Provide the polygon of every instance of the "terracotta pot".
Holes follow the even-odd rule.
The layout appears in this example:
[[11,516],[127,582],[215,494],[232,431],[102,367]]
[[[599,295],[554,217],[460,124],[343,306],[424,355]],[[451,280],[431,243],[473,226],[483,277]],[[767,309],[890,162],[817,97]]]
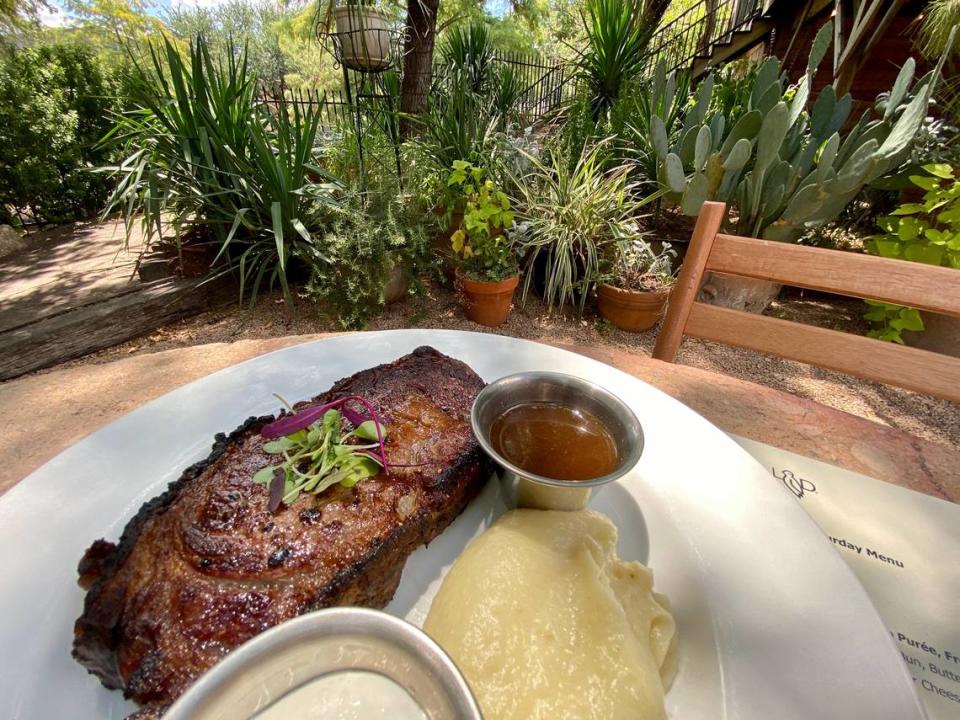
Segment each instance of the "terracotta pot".
[[597,291],[597,302],[599,314],[618,328],[631,332],[642,332],[650,329],[661,316],[670,294],[670,290],[647,292],[625,290],[606,284],[599,284]]
[[212,244],[181,244],[179,251],[173,249],[173,256],[170,261],[173,269],[183,278],[203,278],[209,273],[218,249]]
[[469,319],[480,324],[492,327],[499,326],[505,322],[510,312],[514,293],[519,281],[519,275],[499,281],[476,281],[465,277],[457,271],[457,283],[462,293],[464,309]]
[[707,274],[706,279],[699,293],[698,299],[709,304],[761,315],[779,295],[783,285],[756,279],[711,272]]

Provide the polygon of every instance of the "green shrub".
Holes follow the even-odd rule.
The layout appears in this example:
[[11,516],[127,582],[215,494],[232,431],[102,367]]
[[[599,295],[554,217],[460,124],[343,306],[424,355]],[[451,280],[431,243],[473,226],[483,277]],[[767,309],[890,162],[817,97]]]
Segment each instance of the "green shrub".
[[590,291],[600,272],[600,258],[605,246],[623,239],[637,236],[639,232],[635,220],[636,213],[643,201],[633,200],[635,187],[630,177],[631,166],[604,167],[605,143],[583,147],[573,163],[557,149],[550,149],[544,162],[531,157],[532,170],[515,183],[519,193],[515,201],[518,230],[517,241],[524,259],[526,271],[523,293],[524,301],[542,265],[543,295],[549,308],[571,304],[582,314]]
[[117,104],[117,81],[91,49],[71,42],[33,47],[4,46],[0,55],[0,222],[10,222],[25,210],[37,221],[64,222],[91,216],[100,209],[109,191],[110,181],[89,171],[108,159],[108,151],[97,144],[111,126],[110,114]]
[[319,242],[306,248],[304,258],[311,267],[310,278],[304,289],[304,296],[323,303],[331,316],[345,329],[362,329],[385,303],[384,290],[395,268],[399,267],[414,288],[429,251],[429,229],[408,210],[412,205],[411,198],[400,195],[389,201],[371,202],[370,196],[351,191],[334,213],[331,225],[319,236]]
[[[944,164],[932,164],[922,167],[926,174],[910,176],[910,182],[925,191],[921,202],[901,204],[892,214],[881,219],[879,224],[884,233],[870,238],[866,244],[867,251],[876,255],[960,269],[960,182],[951,166]],[[925,328],[918,310],[874,301],[868,301],[869,310],[864,317],[874,325],[869,336],[902,344],[901,332],[905,330],[920,331]]]

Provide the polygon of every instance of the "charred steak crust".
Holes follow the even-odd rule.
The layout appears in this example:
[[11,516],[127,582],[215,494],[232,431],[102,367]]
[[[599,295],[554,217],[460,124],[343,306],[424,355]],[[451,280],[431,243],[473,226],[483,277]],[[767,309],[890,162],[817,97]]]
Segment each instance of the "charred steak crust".
[[267,512],[267,490],[251,481],[252,472],[270,461],[260,450],[259,430],[274,417],[251,417],[229,435],[217,434],[210,457],[186,469],[162,494],[144,504],[124,530],[117,545],[98,539],[87,551],[79,565],[80,583],[88,589],[83,613],[76,622],[73,656],[110,689],[122,689],[127,697],[158,708],[167,705],[227,652],[265,629],[304,612],[333,605],[386,606],[396,590],[408,554],[440,533],[479,491],[489,473],[488,463],[469,429],[469,410],[484,382],[467,366],[425,346],[394,362],[359,372],[309,402],[324,402],[349,394],[363,395],[377,407],[389,426],[388,457],[399,467],[347,489],[336,487],[320,496],[304,496],[274,515]]

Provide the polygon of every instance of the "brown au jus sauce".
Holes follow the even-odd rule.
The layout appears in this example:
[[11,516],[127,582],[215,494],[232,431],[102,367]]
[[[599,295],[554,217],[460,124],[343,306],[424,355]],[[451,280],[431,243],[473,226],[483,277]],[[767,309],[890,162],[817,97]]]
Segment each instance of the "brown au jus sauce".
[[588,411],[555,403],[525,403],[508,409],[493,421],[490,435],[493,448],[504,458],[525,471],[549,478],[573,481],[589,480],[606,475],[615,470],[619,462],[618,452],[612,435],[598,417]]

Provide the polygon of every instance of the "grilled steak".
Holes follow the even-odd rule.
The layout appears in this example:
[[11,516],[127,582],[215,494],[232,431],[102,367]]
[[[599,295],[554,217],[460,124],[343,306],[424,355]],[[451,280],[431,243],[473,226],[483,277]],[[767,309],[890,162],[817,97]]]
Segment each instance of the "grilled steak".
[[275,417],[251,418],[229,436],[218,435],[209,458],[187,469],[165,493],[146,503],[126,527],[117,545],[100,539],[89,548],[79,566],[80,584],[88,589],[83,613],[75,624],[74,657],[106,685],[151,708],[163,708],[234,647],[278,623],[311,610],[336,605],[386,606],[397,588],[406,559],[415,548],[437,536],[477,494],[487,476],[486,461],[469,428],[469,410],[484,382],[466,365],[425,346],[390,364],[366,370],[341,381],[310,402],[326,402],[348,395],[360,395],[373,404],[390,429],[386,444],[391,470],[347,488],[337,485],[318,496],[305,495],[273,514],[268,509],[268,489],[251,481],[255,471],[273,462],[261,449],[260,429]]

